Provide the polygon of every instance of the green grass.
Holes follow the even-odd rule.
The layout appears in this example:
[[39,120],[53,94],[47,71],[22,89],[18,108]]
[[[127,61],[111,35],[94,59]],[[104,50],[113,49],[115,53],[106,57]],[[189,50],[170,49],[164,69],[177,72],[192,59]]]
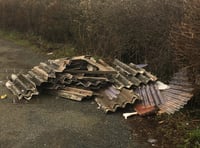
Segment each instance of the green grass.
[[22,39],[23,36],[24,35],[18,32],[11,31],[13,32],[11,32],[0,30],[0,37],[14,42],[17,44],[25,46],[30,45],[29,41],[27,40]]
[[23,33],[12,31],[8,31],[0,30],[0,37],[7,40],[11,41],[18,45],[26,47],[33,50],[37,53],[41,53],[46,54],[49,52],[53,52],[53,54],[48,56],[50,57],[48,58],[60,58],[64,57],[73,56],[76,54],[75,49],[72,45],[68,43],[64,44],[53,43],[42,39],[40,36],[32,35],[34,34]]
[[200,148],[200,129],[199,128],[194,130],[193,130],[188,133],[188,138],[184,141],[186,142],[185,147],[186,148],[191,148],[189,147],[196,148]]

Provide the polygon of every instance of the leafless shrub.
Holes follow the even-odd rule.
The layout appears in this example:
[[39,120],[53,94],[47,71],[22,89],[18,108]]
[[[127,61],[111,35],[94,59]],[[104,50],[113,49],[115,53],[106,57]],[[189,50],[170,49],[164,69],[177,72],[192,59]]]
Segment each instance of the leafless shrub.
[[174,46],[175,50],[175,58],[176,62],[180,67],[184,67],[186,66],[190,68],[191,72],[191,79],[198,85],[200,85],[200,27],[199,29],[200,23],[200,4],[198,0],[190,0],[192,1],[186,0],[184,6],[185,11],[183,21],[180,23],[175,25],[172,29],[171,33],[171,37],[172,45]]
[[183,0],[177,0],[173,1],[169,0],[91,0],[5,0],[0,0],[0,27],[4,29],[12,29],[23,32],[30,32],[43,37],[44,39],[56,42],[64,42],[69,41],[73,42],[82,53],[91,54],[112,58],[117,57],[125,62],[144,63],[148,63],[153,71],[164,78],[172,72],[173,66],[172,57],[173,50],[170,43],[169,38],[170,29],[173,24],[178,22],[182,15],[182,6]]

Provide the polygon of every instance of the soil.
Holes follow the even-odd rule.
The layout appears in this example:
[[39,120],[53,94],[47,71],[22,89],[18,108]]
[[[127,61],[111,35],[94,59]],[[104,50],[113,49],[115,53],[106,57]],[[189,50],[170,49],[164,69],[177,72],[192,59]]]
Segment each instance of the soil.
[[[137,140],[146,141],[146,140],[150,142],[152,147],[165,148],[169,148],[185,147],[185,148],[190,147],[194,147],[193,143],[190,144],[186,146],[186,141],[189,137],[189,133],[194,130],[200,128],[200,109],[195,108],[186,106],[185,108],[178,112],[172,115],[167,115],[165,114],[157,116],[147,116],[142,118],[142,117],[137,116],[133,118],[131,118],[127,121],[130,126],[133,130],[133,135],[138,138],[136,138]],[[137,127],[139,128],[134,128]]]

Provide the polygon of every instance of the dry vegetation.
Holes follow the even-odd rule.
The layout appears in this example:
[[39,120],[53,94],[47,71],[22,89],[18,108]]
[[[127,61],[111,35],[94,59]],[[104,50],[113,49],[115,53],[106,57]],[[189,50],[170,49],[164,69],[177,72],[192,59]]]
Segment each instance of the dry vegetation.
[[200,85],[200,27],[199,29],[200,21],[200,2],[197,0],[193,0],[189,1],[189,0],[184,2],[184,14],[182,22],[180,24],[176,24],[172,29],[171,34],[171,42],[173,46],[175,49],[174,56],[176,60],[177,66],[178,64],[181,68],[182,67],[188,66],[190,68],[194,75],[191,75],[194,82],[198,85]]
[[164,79],[167,79],[174,70],[176,66],[192,66],[197,77],[199,73],[199,61],[200,57],[199,52],[199,33],[198,31],[200,22],[199,15],[199,4],[198,0],[173,0],[175,1],[167,0],[81,0],[0,0],[0,28],[6,30],[12,30],[37,35],[50,42],[63,43],[69,42],[74,44],[78,50],[79,53],[83,53],[101,56],[108,58],[112,58],[117,57],[125,62],[144,63],[148,63],[152,71]]

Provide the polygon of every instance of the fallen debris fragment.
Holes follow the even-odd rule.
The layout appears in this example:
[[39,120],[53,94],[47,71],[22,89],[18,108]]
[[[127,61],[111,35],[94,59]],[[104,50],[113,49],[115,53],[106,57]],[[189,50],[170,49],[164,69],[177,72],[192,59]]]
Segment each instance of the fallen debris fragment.
[[155,106],[145,106],[141,104],[136,104],[134,108],[137,113],[142,116],[153,114],[155,114],[158,110],[159,109]]
[[123,117],[126,119],[131,116],[138,115],[138,113],[136,112],[133,112],[129,113],[123,113]]
[[20,100],[23,99],[30,100],[33,95],[38,95],[41,90],[45,89],[48,93],[72,100],[81,101],[85,98],[94,98],[100,109],[104,110],[106,112],[115,112],[119,108],[125,108],[127,104],[134,104],[136,100],[140,100],[133,107],[136,112],[124,114],[125,118],[137,114],[142,116],[157,112],[159,109],[159,113],[166,113],[171,114],[183,107],[192,96],[192,92],[193,88],[187,77],[186,71],[181,71],[175,75],[169,85],[169,86],[159,81],[157,77],[148,72],[143,68],[132,63],[128,65],[116,59],[114,61],[112,66],[109,65],[102,60],[96,60],[90,56],[77,56],[79,57],[65,58],[54,60],[49,60],[46,62],[42,62],[37,66],[33,67],[31,70],[24,74],[12,74],[5,86]]
[[5,94],[3,95],[1,95],[0,98],[2,99],[6,99],[7,97],[7,95]]

